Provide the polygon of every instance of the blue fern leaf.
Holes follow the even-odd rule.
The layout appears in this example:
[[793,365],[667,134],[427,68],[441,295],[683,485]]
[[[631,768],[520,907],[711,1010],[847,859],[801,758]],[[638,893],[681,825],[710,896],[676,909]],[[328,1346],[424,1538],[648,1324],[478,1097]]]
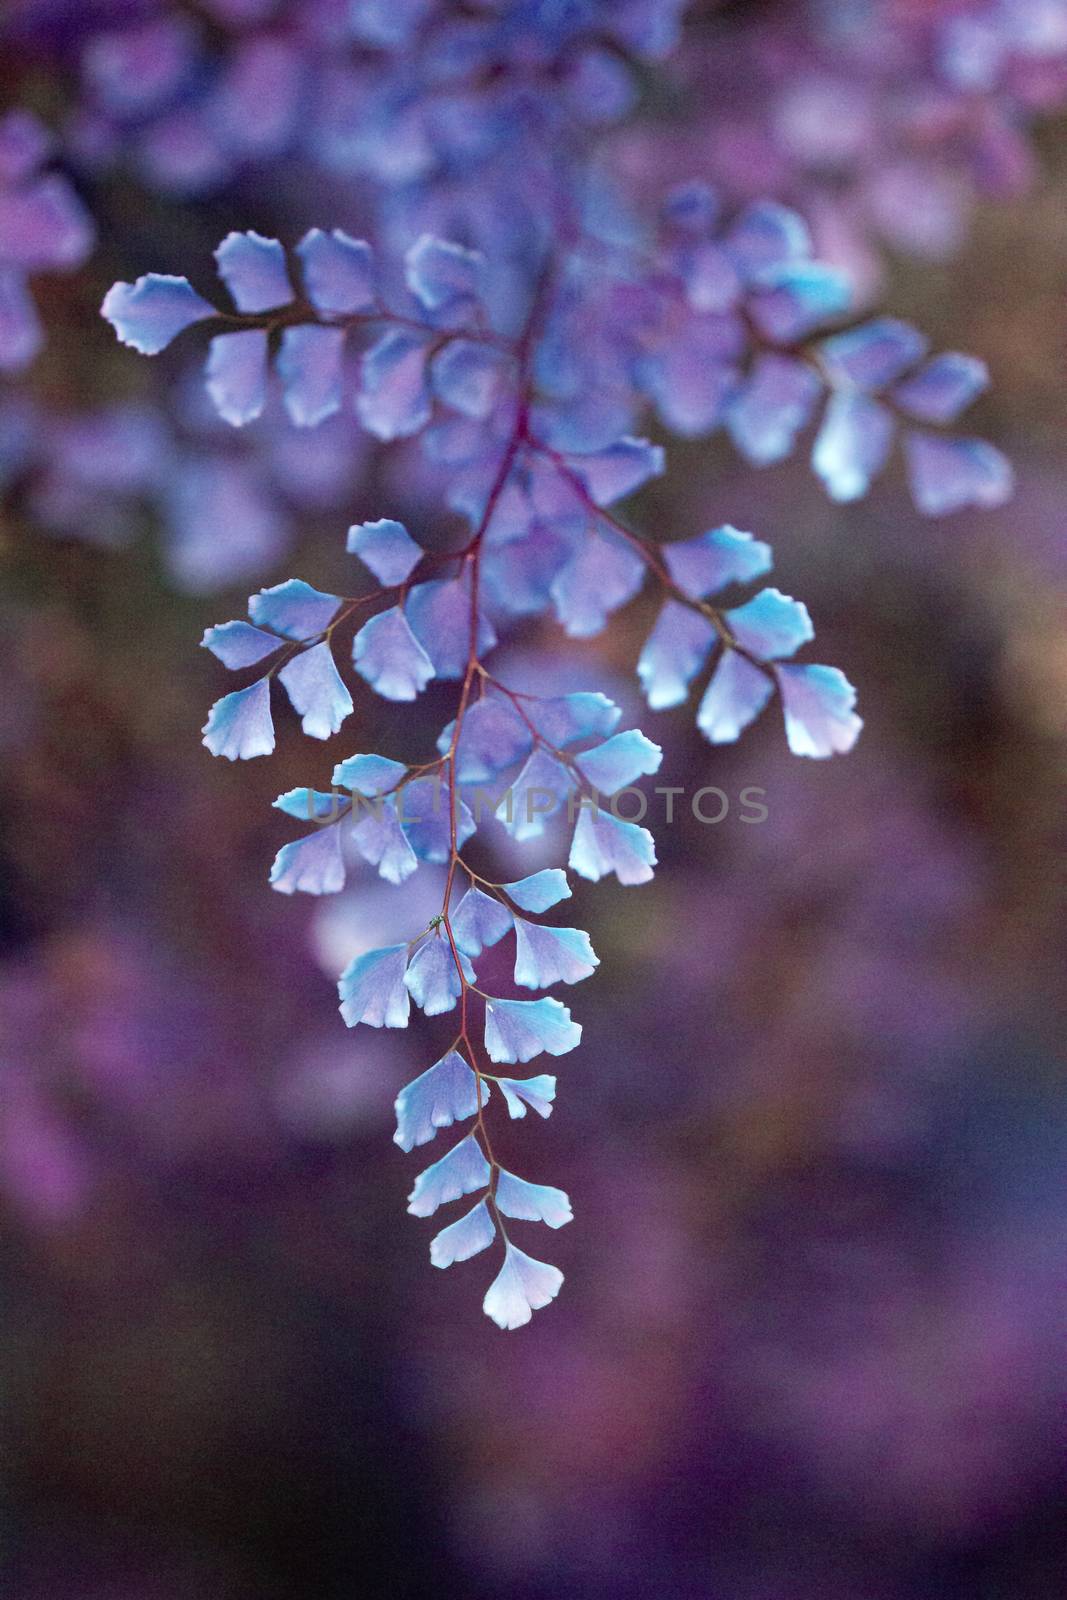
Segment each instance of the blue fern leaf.
[[237,620],[214,626],[205,631],[201,644],[217,657],[224,665],[232,670],[237,670],[257,663],[279,650],[281,643],[278,637],[241,620]]
[[308,324],[285,328],[275,366],[282,383],[284,408],[296,427],[314,427],[340,409],[343,391],[343,363],[345,335],[341,329]]
[[561,901],[571,897],[571,892],[564,871],[558,868],[546,868],[520,880],[501,885],[512,901],[522,909],[536,913],[543,912]]
[[409,948],[402,944],[376,949],[358,956],[346,967],[338,982],[342,1016],[349,1027],[362,1023],[377,1027],[402,1028],[408,1025],[410,1002],[404,979]]
[[270,872],[270,887],[284,894],[299,892],[319,895],[339,892],[345,885],[345,871],[339,827],[335,825],[318,828],[316,832],[286,844],[279,850]]
[[934,357],[916,372],[906,378],[893,389],[892,396],[898,406],[918,421],[947,426],[988,387],[989,375],[985,363],[974,357],[954,352],[947,352]]
[[801,603],[783,594],[774,587],[764,590],[740,607],[729,610],[724,614],[733,635],[742,647],[760,659],[777,659],[790,656],[802,645],[814,638],[814,631],[807,608]]
[[498,1207],[504,1214],[517,1220],[541,1221],[554,1230],[574,1220],[569,1199],[565,1192],[555,1187],[530,1183],[501,1168],[498,1175],[495,1197]]
[[516,947],[514,979],[517,986],[532,989],[544,989],[557,982],[573,984],[591,975],[599,963],[591,945],[588,934],[576,928],[546,926],[519,919],[515,921]]
[[973,506],[987,509],[1001,505],[1010,498],[1014,485],[1012,468],[1004,454],[986,441],[975,439],[958,439],[918,432],[905,434],[904,448],[909,484],[916,506],[924,515],[939,516]]
[[839,669],[820,665],[797,665],[789,664],[776,669],[782,700],[789,748],[794,755],[821,758],[850,750],[855,743],[863,724],[861,718],[853,711],[857,693]]
[[[469,1064],[454,1049],[418,1077],[403,1087],[397,1096],[395,1104],[397,1123],[394,1141],[405,1152],[431,1141],[440,1130],[474,1115],[478,1108],[477,1080]],[[483,1104],[488,1095],[483,1091]]]
[[215,335],[210,342],[206,368],[206,388],[216,410],[222,418],[232,426],[241,427],[255,420],[263,411],[267,396],[268,339],[264,330],[252,329]]
[[882,390],[922,359],[928,347],[927,339],[915,328],[894,318],[880,317],[820,341],[816,350],[832,382],[847,385],[869,393]]
[[423,335],[402,329],[391,329],[366,351],[361,362],[360,388],[356,398],[356,409],[364,428],[378,439],[388,441],[414,435],[430,421],[432,402],[426,367],[430,346]]
[[[411,629],[431,662],[437,677],[445,680],[461,678],[465,669],[470,649],[471,580],[468,570],[460,579],[437,580],[417,585],[408,594],[407,615]],[[477,641],[478,655],[485,655],[496,644],[496,635],[489,620],[479,611]]]
[[273,629],[288,639],[300,641],[314,637],[328,626],[341,604],[340,597],[315,589],[302,580],[290,579],[278,585],[263,590],[249,599],[249,614],[257,625]]
[[556,1297],[563,1282],[563,1274],[554,1266],[539,1261],[520,1250],[509,1241],[506,1246],[504,1263],[485,1296],[483,1303],[483,1311],[502,1329],[514,1329],[529,1323],[533,1311],[544,1308]]
[[249,759],[272,753],[275,742],[271,712],[268,679],[263,678],[247,688],[228,694],[214,703],[202,732],[204,745],[214,754],[230,760]]
[[429,1217],[442,1205],[486,1186],[490,1177],[490,1168],[474,1135],[468,1135],[438,1161],[419,1174],[409,1197],[408,1213],[420,1217]]
[[831,395],[812,450],[812,465],[833,500],[844,503],[860,499],[866,495],[874,478],[885,466],[895,434],[895,420],[886,407],[863,393],[846,391]]
[[353,642],[353,661],[357,672],[384,698],[402,702],[414,700],[435,675],[432,663],[414,634],[402,609],[393,607],[375,615],[358,631]]
[[770,571],[772,564],[772,553],[769,545],[729,525],[723,525],[688,540],[669,543],[662,547],[663,558],[674,583],[693,599],[705,598],[732,583],[745,583]]
[[662,750],[637,729],[630,729],[614,735],[604,743],[582,753],[575,758],[575,764],[596,790],[609,796],[635,783],[639,777],[656,773],[662,761]]
[[769,676],[734,650],[725,650],[722,655],[704,693],[697,714],[697,726],[712,744],[733,743],[760,714],[773,692],[773,683]]
[[346,547],[349,553],[356,554],[383,585],[392,586],[403,583],[409,576],[423,555],[423,550],[410,535],[402,523],[387,518],[351,526],[348,531]]
[[469,311],[480,299],[485,269],[484,257],[478,252],[469,250],[459,245],[424,234],[409,249],[405,258],[405,276],[409,287],[427,311],[438,314]]
[[581,1037],[581,1026],[573,1022],[566,1006],[549,996],[534,1001],[486,1000],[485,1045],[491,1060],[497,1063],[525,1062],[544,1052],[556,1056],[567,1053],[579,1044]]
[[528,1106],[534,1109],[542,1118],[547,1119],[551,1113],[556,1089],[556,1079],[553,1075],[544,1074],[526,1079],[498,1078],[497,1083],[505,1099],[510,1117],[515,1120],[525,1117]]
[[623,821],[605,812],[583,807],[579,812],[569,856],[569,866],[582,877],[595,882],[613,872],[621,884],[628,886],[650,881],[656,860],[654,841],[648,830],[635,823]]
[[343,798],[333,793],[326,793],[306,788],[296,788],[276,798],[272,803],[273,807],[296,819],[309,822],[323,819],[338,820],[344,803]]
[[492,1244],[496,1234],[496,1229],[489,1212],[487,1201],[483,1199],[465,1216],[438,1233],[431,1242],[430,1253],[432,1265],[442,1268],[469,1259]]
[[302,729],[307,736],[323,740],[336,733],[353,709],[352,699],[337,670],[329,644],[323,642],[293,657],[277,674],[286,690],[294,709],[302,717]]
[[376,867],[381,877],[394,885],[402,883],[418,869],[418,858],[400,822],[395,801],[390,796],[356,817],[350,829],[350,836],[358,852],[368,864]]
[[562,808],[574,787],[573,778],[566,768],[545,750],[537,747],[523,766],[511,787],[511,815],[502,817],[503,824],[516,840],[522,842],[542,835],[547,820]]
[[[461,991],[461,980],[451,948],[444,938],[439,935],[429,937],[412,958],[405,976],[405,982],[411,997],[427,1016],[439,1015],[453,1009]],[[460,953],[460,960],[463,965],[463,976],[469,984],[475,982],[475,974],[465,956]]]
[[228,288],[239,311],[246,313],[259,313],[289,304],[294,298],[286,266],[284,249],[278,240],[266,238],[253,231],[229,233],[214,252],[219,274]]
[[332,782],[336,785],[367,797],[377,797],[395,789],[408,770],[404,764],[376,754],[357,754],[338,763],[333,770]]
[[339,228],[327,233],[317,228],[309,231],[296,246],[309,299],[318,311],[328,315],[365,312],[374,304],[376,296],[375,267],[371,247],[364,241],[355,239]]
[[816,374],[801,361],[784,355],[766,354],[756,359],[746,380],[729,406],[726,415],[726,427],[736,448],[754,466],[767,466],[784,459],[792,453],[797,435],[810,422],[823,389]]
[[146,355],[155,355],[167,347],[178,334],[199,321],[217,316],[216,310],[194,291],[185,277],[151,273],[137,279],[134,284],[116,283],[108,292],[102,304],[102,314],[111,324],[121,342]]
[[668,600],[664,605],[642,649],[637,665],[637,672],[652,710],[663,710],[685,702],[693,679],[705,665],[716,638],[714,627],[703,615],[673,600]]
[[512,914],[502,902],[473,885],[467,890],[451,917],[451,926],[458,949],[467,957],[473,958],[494,945],[510,931],[514,920]]

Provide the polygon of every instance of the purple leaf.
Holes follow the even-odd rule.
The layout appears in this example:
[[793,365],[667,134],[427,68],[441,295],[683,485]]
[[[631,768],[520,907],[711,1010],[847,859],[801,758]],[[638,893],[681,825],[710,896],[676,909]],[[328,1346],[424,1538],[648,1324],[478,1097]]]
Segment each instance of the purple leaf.
[[301,892],[319,895],[336,893],[345,887],[345,870],[341,844],[340,829],[335,825],[319,828],[313,833],[283,846],[277,855],[271,869],[270,884],[275,891],[287,894]]
[[688,540],[669,543],[660,548],[673,582],[694,599],[705,598],[732,583],[745,583],[768,572],[773,564],[770,546],[729,525],[723,525]]
[[1011,464],[1001,451],[983,440],[946,438],[928,433],[910,432],[905,435],[904,447],[910,488],[917,507],[925,515],[938,516],[969,507],[994,508],[1009,500],[1015,485]]
[[277,240],[266,238],[251,230],[247,232],[230,232],[214,251],[219,273],[228,288],[239,311],[250,314],[265,312],[291,303],[295,297],[289,281],[283,247]]
[[427,310],[436,313],[469,310],[480,296],[485,259],[477,252],[425,234],[408,250],[405,260],[405,273],[408,286]]
[[917,420],[933,424],[945,425],[954,421],[988,386],[989,376],[985,363],[971,356],[950,352],[935,356],[917,372],[898,384],[893,391],[893,398],[899,406]]
[[402,523],[386,519],[351,526],[348,531],[346,547],[349,553],[356,554],[383,585],[392,587],[403,583],[410,575],[425,552],[412,538]]
[[652,710],[663,710],[682,703],[687,699],[691,681],[705,664],[716,637],[714,627],[705,617],[676,601],[669,600],[664,605],[642,649],[637,665],[637,672]]
[[236,427],[244,426],[262,414],[266,399],[268,339],[264,330],[244,330],[215,336],[210,342],[206,373],[207,392],[216,410],[225,421]]
[[416,434],[430,420],[432,406],[426,371],[426,363],[429,345],[422,335],[395,328],[389,331],[364,354],[361,366],[361,387],[356,399],[356,410],[366,430],[384,442]]
[[372,617],[358,632],[353,642],[353,660],[357,672],[383,697],[395,701],[413,701],[435,675],[433,665],[414,634],[403,612],[396,606]]
[[180,332],[199,321],[215,317],[219,314],[193,290],[186,278],[152,273],[139,278],[134,284],[118,282],[107,292],[100,312],[112,325],[120,341],[147,355],[154,355],[165,349]]
[[282,381],[285,408],[292,422],[299,427],[313,427],[340,409],[342,394],[342,362],[345,338],[344,330],[310,325],[301,325],[284,329],[276,368]]
[[820,665],[801,666],[787,665],[776,669],[783,705],[788,744],[793,754],[819,759],[851,750],[863,726],[861,718],[853,712],[857,693],[839,669]]
[[771,678],[731,648],[723,654],[710,680],[698,710],[697,724],[710,743],[717,744],[734,742],[748,725],[757,718],[773,692],[773,684]]
[[812,465],[833,500],[844,503],[862,498],[868,491],[871,481],[884,467],[893,441],[895,424],[892,414],[882,405],[863,393],[843,391],[831,395],[812,452]]
[[308,297],[317,310],[325,314],[351,314],[368,311],[376,301],[375,271],[372,249],[366,242],[354,239],[338,228],[327,233],[312,228],[295,248],[301,261]]
[[798,432],[809,422],[822,387],[815,373],[801,362],[788,357],[769,354],[757,358],[745,383],[728,408],[726,426],[737,449],[755,466],[766,466],[783,459],[791,453]]

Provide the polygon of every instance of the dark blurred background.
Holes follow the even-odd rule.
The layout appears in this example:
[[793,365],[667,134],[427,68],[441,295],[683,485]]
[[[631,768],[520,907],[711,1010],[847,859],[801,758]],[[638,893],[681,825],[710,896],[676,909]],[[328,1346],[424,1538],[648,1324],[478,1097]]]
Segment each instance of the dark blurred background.
[[[1067,148],[1056,124],[1044,134],[1045,177],[1028,198],[979,210],[970,242],[949,266],[890,261],[887,303],[946,346],[983,354],[995,380],[977,424],[1016,460],[1019,492],[1003,511],[922,521],[893,472],[864,505],[832,509],[802,463],[754,475],[719,442],[672,446],[673,471],[633,509],[645,527],[675,537],[727,519],[773,542],[780,585],[809,602],[822,649],[859,687],[867,728],[854,754],[828,764],[792,761],[771,718],[730,750],[708,748],[683,713],[640,716],[631,669],[651,612],[639,603],[602,638],[563,655],[574,680],[612,688],[667,751],[661,782],[764,787],[769,820],[660,828],[658,878],[640,891],[602,885],[575,898],[603,965],[581,996],[583,1051],[562,1065],[558,1114],[507,1145],[572,1194],[577,1222],[553,1240],[568,1281],[560,1301],[520,1334],[502,1335],[480,1315],[481,1264],[431,1271],[423,1226],[403,1214],[413,1169],[390,1142],[392,1097],[438,1035],[348,1035],[335,1012],[335,972],[390,910],[377,880],[329,904],[271,895],[265,872],[290,831],[268,802],[341,755],[391,738],[389,706],[368,696],[324,757],[282,716],[276,757],[231,769],[197,742],[220,675],[196,643],[204,626],[243,612],[244,575],[212,597],[175,590],[158,520],[144,510],[119,547],[44,529],[26,493],[9,494],[0,524],[0,875],[0,1575],[11,1600],[339,1600],[361,1595],[708,1600],[1061,1600],[1065,1586],[1063,1287],[1067,1205],[1063,864],[1067,429],[1063,350]],[[119,268],[105,215],[103,257],[84,278],[51,287],[51,342],[37,384],[53,405],[130,393],[141,372],[94,321],[100,289]],[[299,547],[253,577],[343,584],[342,525],[396,503],[401,470],[388,462],[361,475],[341,518],[302,512]],[[238,218],[222,204],[148,219],[193,263],[229,225],[256,225],[255,195]],[[549,623],[514,648],[560,652]]]

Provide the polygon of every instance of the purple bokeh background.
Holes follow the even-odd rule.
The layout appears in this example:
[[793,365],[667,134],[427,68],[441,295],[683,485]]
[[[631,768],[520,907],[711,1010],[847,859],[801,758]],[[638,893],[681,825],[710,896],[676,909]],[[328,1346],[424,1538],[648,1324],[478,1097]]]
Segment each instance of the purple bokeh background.
[[[221,437],[173,365],[173,431],[162,444],[138,410],[143,374],[95,317],[106,284],[154,264],[202,261],[228,226],[360,225],[360,201],[336,181],[257,169],[188,204],[147,190],[128,171],[63,165],[76,189],[91,189],[101,246],[89,263],[33,284],[50,340],[27,385],[0,393],[0,1265],[0,1588],[14,1600],[342,1600],[352,1595],[580,1600],[1061,1600],[1065,1579],[1063,1289],[1067,1215],[1063,857],[1067,427],[1064,369],[1064,123],[1050,118],[1038,139],[1044,172],[1025,197],[969,198],[950,262],[933,247],[870,257],[869,282],[944,347],[978,351],[993,369],[979,427],[1014,457],[1020,487],[1004,510],[932,523],[916,516],[896,469],[863,505],[831,508],[801,462],[754,475],[718,439],[671,446],[672,469],[633,508],[642,525],[667,538],[727,520],[773,541],[781,584],[808,601],[825,653],[858,685],[867,729],[852,756],[826,764],[792,761],[769,719],[735,747],[712,750],[681,713],[641,716],[666,753],[660,782],[720,786],[735,802],[721,825],[657,827],[661,871],[646,889],[580,888],[574,907],[603,961],[582,996],[583,1051],[561,1066],[558,1114],[514,1137],[573,1198],[577,1220],[557,1237],[565,1294],[520,1334],[503,1336],[480,1316],[478,1265],[433,1272],[424,1227],[403,1214],[412,1172],[391,1142],[393,1096],[439,1038],[424,1019],[406,1035],[347,1033],[336,1014],[335,973],[391,906],[378,880],[322,905],[270,894],[266,868],[288,831],[269,801],[308,777],[307,748],[286,719],[274,759],[233,768],[206,755],[198,733],[220,679],[196,639],[289,569],[326,588],[344,583],[343,525],[404,503],[404,451],[374,459],[326,428],[303,450],[269,417],[253,439]],[[609,690],[640,715],[632,665],[653,614],[649,598],[594,642],[564,647],[550,622],[529,624],[512,648],[526,669]],[[758,160],[739,114],[735,144],[638,139],[631,156],[639,183],[668,182],[713,155],[722,175]],[[6,87],[48,115],[69,91],[62,43],[30,29],[2,70]],[[257,512],[229,550],[222,456],[239,463]],[[809,86],[772,125],[808,150],[820,102]],[[361,749],[388,740],[397,710],[366,692],[357,705]],[[855,257],[860,185],[826,223]],[[770,28],[748,81],[780,78],[783,47]],[[767,822],[744,826],[735,799],[746,785],[766,789]],[[429,742],[448,704],[434,689],[412,725]],[[782,184],[803,201],[809,173]]]

